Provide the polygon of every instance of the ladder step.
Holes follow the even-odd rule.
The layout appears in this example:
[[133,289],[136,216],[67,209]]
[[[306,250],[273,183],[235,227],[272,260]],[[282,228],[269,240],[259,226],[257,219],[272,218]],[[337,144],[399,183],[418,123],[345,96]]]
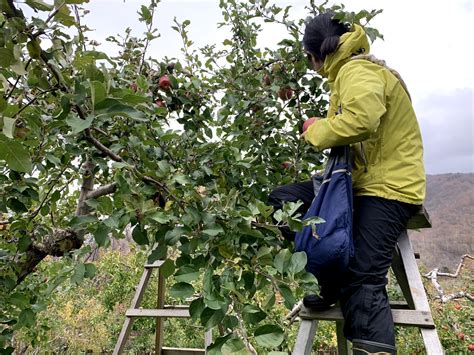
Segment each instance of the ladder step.
[[164,260],[158,260],[150,264],[145,264],[144,268],[158,268],[162,266],[164,262]]
[[[431,316],[430,312],[426,311],[409,310],[401,309],[392,309],[392,314],[394,322],[397,325],[414,326],[422,328],[435,328],[435,325]],[[343,320],[343,316],[340,307],[335,307],[326,311],[318,312],[313,312],[304,307],[303,307],[299,314],[301,319],[312,320],[328,320],[332,321],[337,320]]]
[[166,309],[131,309],[127,310],[126,315],[128,317],[170,317],[185,318],[189,318],[190,314],[188,309],[172,308],[168,308]]
[[205,354],[205,350],[201,349],[181,348],[162,347],[162,355],[200,355]]

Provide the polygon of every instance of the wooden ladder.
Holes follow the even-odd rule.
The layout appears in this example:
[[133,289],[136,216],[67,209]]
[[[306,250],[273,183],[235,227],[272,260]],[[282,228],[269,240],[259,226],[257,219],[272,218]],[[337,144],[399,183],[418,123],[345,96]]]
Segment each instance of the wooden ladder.
[[[419,328],[424,342],[427,355],[439,355],[444,354],[432,317],[428,301],[410,241],[406,230],[401,233],[391,266],[396,278],[405,298],[406,302],[390,302],[394,323],[401,326],[413,326]],[[299,313],[301,322],[293,353],[295,355],[310,355],[319,320],[335,321],[339,355],[351,354],[350,345],[343,335],[344,320],[340,307],[335,307],[323,312],[315,312],[308,309],[303,306]],[[407,229],[431,228],[431,223],[425,208],[421,208],[419,212],[408,222]]]
[[[113,353],[115,355],[121,354],[123,352],[132,328],[133,322],[136,317],[156,317],[155,355],[201,355],[207,352],[203,349],[178,348],[164,347],[164,318],[190,318],[189,307],[184,305],[176,306],[165,305],[165,278],[163,277],[159,268],[165,262],[161,260],[150,264],[146,264],[138,286],[131,303],[131,307],[127,311],[125,320]],[[158,269],[158,286],[157,309],[143,309],[139,308],[144,294],[148,285],[153,269]],[[205,332],[205,349],[212,343],[212,332],[209,330]]]

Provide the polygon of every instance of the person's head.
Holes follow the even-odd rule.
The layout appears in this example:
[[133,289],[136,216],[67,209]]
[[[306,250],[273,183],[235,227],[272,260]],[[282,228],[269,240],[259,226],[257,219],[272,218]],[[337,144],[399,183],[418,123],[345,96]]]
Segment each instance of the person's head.
[[325,13],[317,16],[307,23],[303,39],[303,45],[313,69],[317,71],[323,66],[326,56],[336,51],[338,46],[340,36],[350,30],[349,26],[336,19],[333,19],[333,14],[329,13]]

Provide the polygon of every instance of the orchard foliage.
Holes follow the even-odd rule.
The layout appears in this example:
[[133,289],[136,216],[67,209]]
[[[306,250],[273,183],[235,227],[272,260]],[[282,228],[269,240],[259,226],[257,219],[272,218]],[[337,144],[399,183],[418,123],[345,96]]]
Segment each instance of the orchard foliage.
[[[189,21],[175,21],[173,28],[182,38],[182,58],[150,58],[146,52],[150,43],[160,35],[152,22],[160,1],[154,0],[140,8],[138,15],[146,30],[142,38],[133,37],[129,28],[122,37],[112,35],[106,39],[120,47],[120,53],[114,57],[100,51],[87,26],[87,0],[29,0],[25,2],[0,0],[0,304],[0,346],[8,352],[12,333],[21,328],[34,328],[37,315],[47,307],[48,299],[67,278],[76,283],[94,276],[97,268],[88,261],[92,248],[109,246],[111,238],[123,238],[124,229],[130,224],[134,241],[149,254],[149,262],[166,257],[164,273],[175,282],[169,293],[176,298],[192,298],[190,314],[207,329],[221,325],[224,334],[212,345],[212,351],[252,349],[256,346],[269,349],[286,348],[283,321],[267,317],[279,294],[288,310],[306,292],[318,291],[314,277],[305,272],[306,254],[292,252],[291,245],[282,238],[272,219],[298,230],[304,223],[295,212],[297,205],[289,204],[281,211],[274,211],[264,203],[270,190],[277,185],[308,179],[313,171],[321,167],[323,156],[304,144],[300,137],[302,122],[310,116],[324,116],[327,103],[324,80],[308,70],[301,44],[304,19],[290,19],[290,7],[281,8],[266,1],[220,0],[223,19],[220,25],[231,33],[222,46],[213,44],[196,49],[188,32]],[[257,48],[257,38],[266,22],[283,26],[288,32],[276,48]],[[332,8],[342,18],[364,24],[379,12],[346,13],[342,5]],[[47,256],[67,258],[71,263],[61,263],[47,275],[40,275],[37,266]],[[309,15],[326,10],[325,5],[317,6],[311,1],[307,9]],[[375,29],[367,29],[373,38],[380,36]]]

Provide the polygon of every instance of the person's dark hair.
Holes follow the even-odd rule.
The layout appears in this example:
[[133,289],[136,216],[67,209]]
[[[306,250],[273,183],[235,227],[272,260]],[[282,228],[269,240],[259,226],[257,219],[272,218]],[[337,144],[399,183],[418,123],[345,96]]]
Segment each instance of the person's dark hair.
[[349,31],[349,26],[336,19],[333,19],[333,14],[329,13],[325,13],[317,16],[307,23],[303,39],[303,45],[306,50],[323,62],[326,56],[336,51],[339,41],[341,35]]

